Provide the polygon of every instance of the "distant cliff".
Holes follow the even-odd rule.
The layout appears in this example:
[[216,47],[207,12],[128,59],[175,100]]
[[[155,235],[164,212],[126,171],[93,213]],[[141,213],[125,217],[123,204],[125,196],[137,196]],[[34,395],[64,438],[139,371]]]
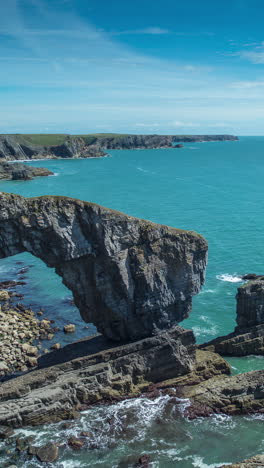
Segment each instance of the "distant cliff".
[[100,134],[78,135],[50,134],[33,134],[29,135],[15,134],[7,134],[5,135],[0,135],[0,160],[26,160],[43,158],[47,159],[66,158],[78,158],[101,157],[106,156],[106,150],[115,149],[144,149],[167,148],[172,148],[174,143],[185,142],[218,141],[237,140],[237,136],[227,135],[140,135],[118,134]]

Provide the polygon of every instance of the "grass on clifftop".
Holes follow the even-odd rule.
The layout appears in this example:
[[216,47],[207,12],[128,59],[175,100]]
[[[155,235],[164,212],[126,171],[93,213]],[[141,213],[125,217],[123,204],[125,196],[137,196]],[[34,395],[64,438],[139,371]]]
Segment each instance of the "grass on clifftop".
[[128,135],[126,134],[104,133],[96,133],[92,134],[75,135],[61,134],[19,134],[9,135],[15,137],[18,142],[22,144],[26,144],[40,146],[55,146],[63,144],[67,138],[83,138],[88,146],[89,145],[95,143],[97,139],[110,138],[118,139]]

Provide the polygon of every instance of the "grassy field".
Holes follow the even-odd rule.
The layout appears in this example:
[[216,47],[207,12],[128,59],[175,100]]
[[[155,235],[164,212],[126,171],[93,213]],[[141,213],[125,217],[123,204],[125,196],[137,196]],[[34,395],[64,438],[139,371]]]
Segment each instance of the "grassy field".
[[75,135],[61,134],[17,134],[9,135],[15,137],[18,142],[22,144],[26,144],[40,146],[55,146],[63,144],[67,138],[77,138],[75,137],[83,138],[86,144],[90,145],[96,142],[96,140],[106,138],[112,138],[116,139],[121,138],[128,135],[127,134],[101,133],[96,133],[92,134]]

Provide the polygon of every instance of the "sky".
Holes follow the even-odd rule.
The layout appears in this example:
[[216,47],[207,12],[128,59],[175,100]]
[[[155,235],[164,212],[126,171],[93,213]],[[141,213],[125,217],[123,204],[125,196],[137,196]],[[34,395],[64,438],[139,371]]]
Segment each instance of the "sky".
[[211,134],[264,135],[264,0],[222,0],[217,2],[204,0],[0,0],[0,133],[68,133],[79,134],[97,132],[184,134]]

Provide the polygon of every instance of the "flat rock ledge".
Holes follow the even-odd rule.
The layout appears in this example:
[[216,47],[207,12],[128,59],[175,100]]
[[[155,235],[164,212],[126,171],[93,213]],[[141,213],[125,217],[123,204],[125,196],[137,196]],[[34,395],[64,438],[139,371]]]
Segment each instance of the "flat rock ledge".
[[196,363],[196,359],[193,332],[177,326],[171,330],[150,338],[127,344],[110,347],[102,335],[75,343],[45,356],[39,357],[39,369],[5,382],[0,387],[0,425],[17,427],[43,424],[76,417],[77,412],[94,403],[138,395],[151,384],[155,383],[192,372]]
[[[242,462],[233,464],[227,466],[230,468],[260,468],[264,467],[264,455],[257,455],[253,457]],[[223,465],[219,468],[225,468],[227,465]]]
[[65,285],[72,291],[75,303],[85,321],[96,325],[98,331],[110,339],[116,341],[134,341],[173,327],[188,316],[191,310],[192,296],[198,293],[204,281],[205,270],[207,259],[207,243],[203,237],[191,231],[183,231],[136,218],[90,203],[63,197],[50,196],[27,199],[16,195],[0,193],[0,259],[26,251],[40,258],[50,267],[55,268],[56,273],[61,276]]

